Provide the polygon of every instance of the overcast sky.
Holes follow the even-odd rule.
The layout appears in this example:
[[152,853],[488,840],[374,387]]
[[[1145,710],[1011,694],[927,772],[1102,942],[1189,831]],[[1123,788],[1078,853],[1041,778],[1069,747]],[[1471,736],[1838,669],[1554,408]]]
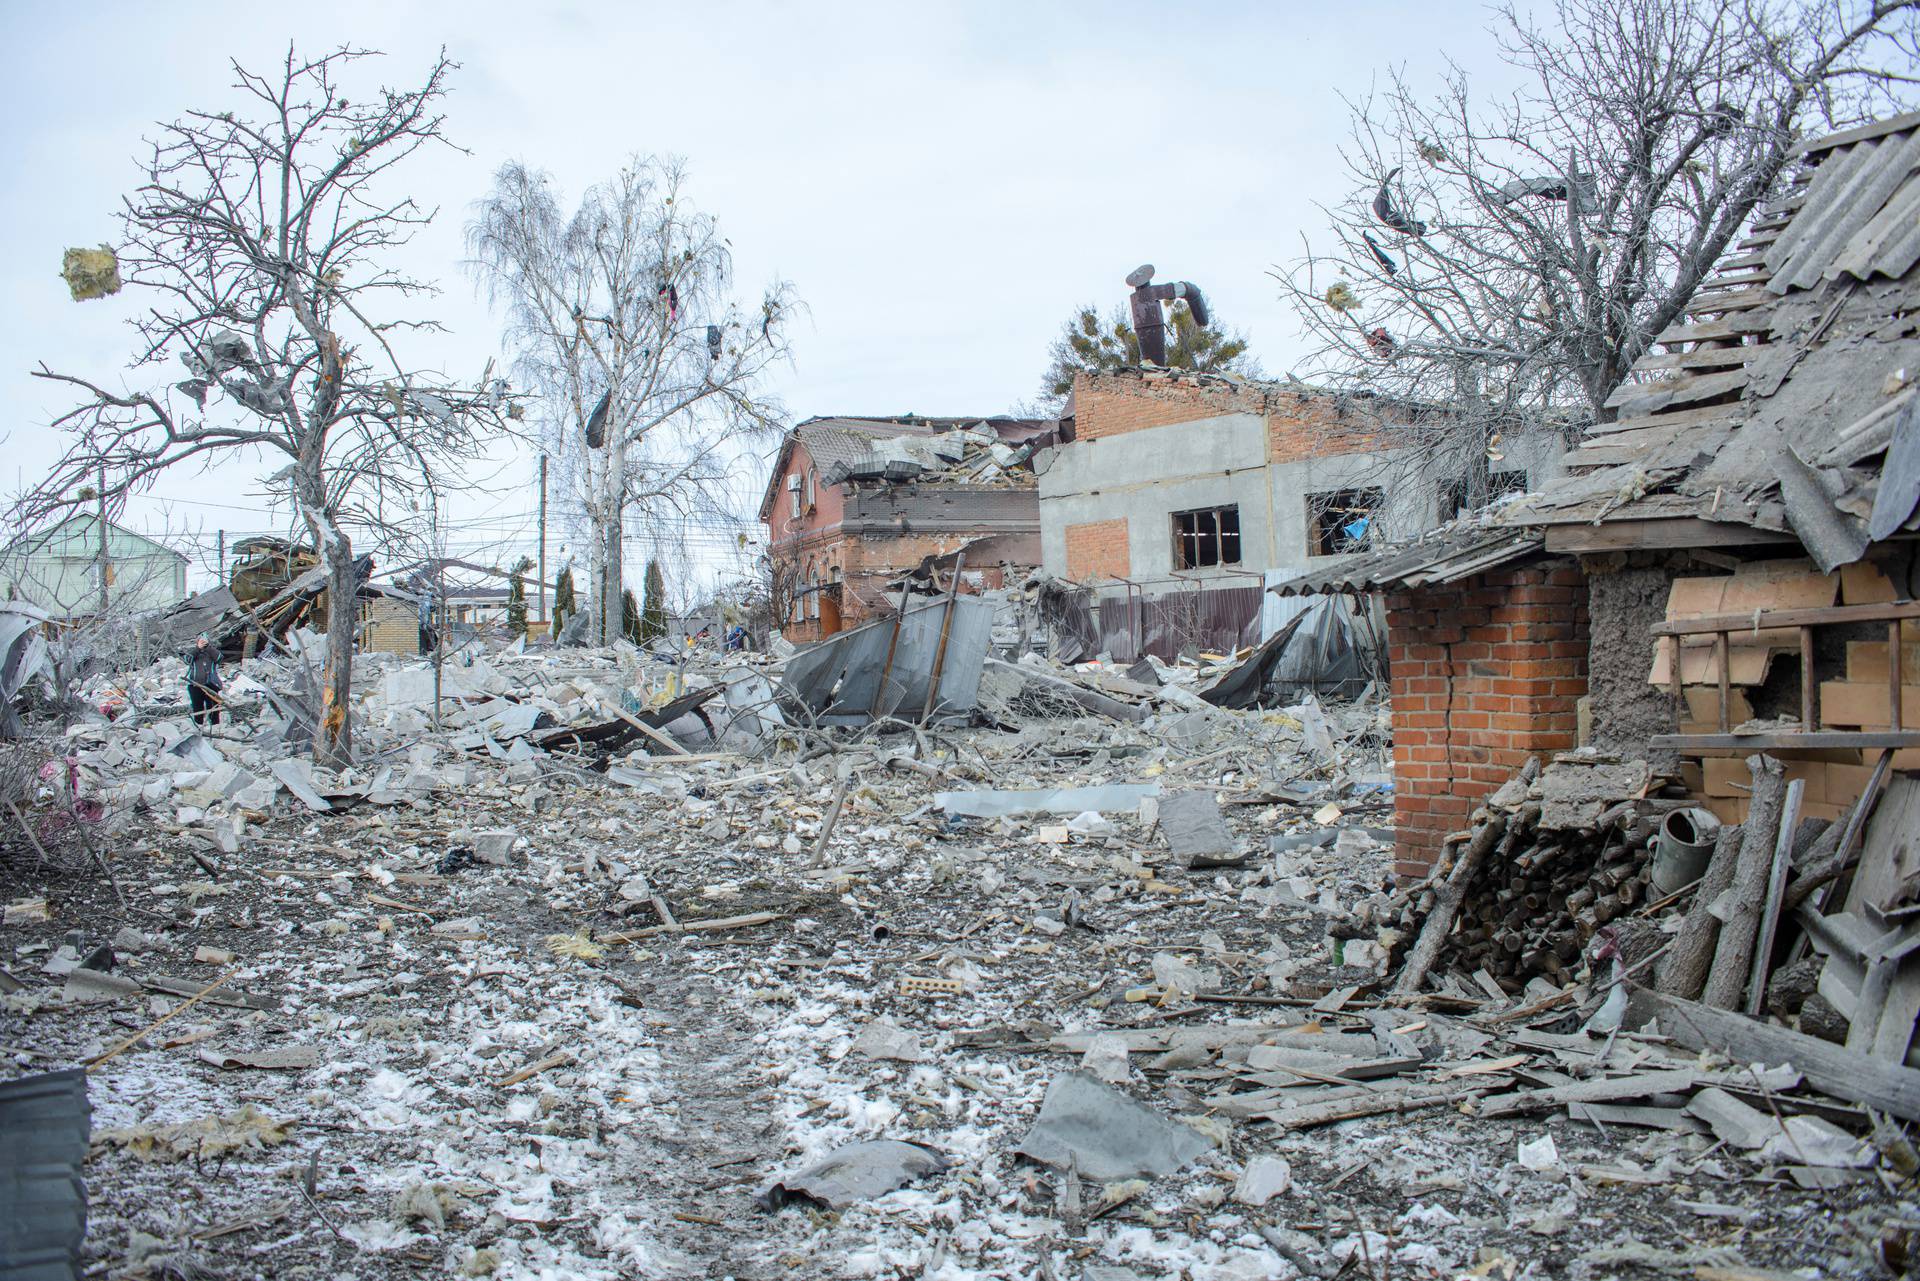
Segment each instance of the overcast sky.
[[[791,280],[809,310],[776,388],[794,421],[821,414],[995,414],[1033,396],[1059,323],[1077,304],[1119,302],[1125,274],[1142,261],[1201,287],[1226,325],[1247,330],[1269,375],[1287,370],[1297,330],[1266,272],[1325,228],[1316,206],[1342,195],[1343,93],[1363,93],[1379,70],[1395,64],[1436,85],[1446,53],[1488,88],[1505,82],[1477,3],[1142,3],[632,4],[583,7],[529,3],[266,5],[7,5],[0,9],[5,196],[0,196],[0,384],[6,395],[4,487],[33,482],[61,448],[47,422],[71,402],[27,372],[39,363],[104,379],[122,377],[135,293],[76,305],[57,272],[65,247],[114,241],[119,197],[138,183],[142,136],[188,107],[223,109],[235,102],[229,60],[265,67],[293,41],[313,52],[348,39],[388,55],[359,67],[365,83],[416,84],[443,43],[456,63],[446,131],[468,154],[428,154],[410,162],[413,192],[441,213],[400,265],[444,290],[427,308],[450,332],[416,347],[425,362],[468,377],[499,352],[499,325],[461,270],[461,226],[499,164],[515,157],[552,172],[570,198],[635,153],[680,154],[692,163],[694,198],[732,241],[743,294],[776,276]],[[285,528],[259,496],[253,466],[169,478],[129,511],[130,526],[169,533],[196,550],[195,588],[212,560],[213,533]],[[526,453],[504,448],[482,475],[497,494],[453,513],[455,553],[502,565],[533,542],[535,487]],[[731,540],[713,530],[693,534],[697,548]]]

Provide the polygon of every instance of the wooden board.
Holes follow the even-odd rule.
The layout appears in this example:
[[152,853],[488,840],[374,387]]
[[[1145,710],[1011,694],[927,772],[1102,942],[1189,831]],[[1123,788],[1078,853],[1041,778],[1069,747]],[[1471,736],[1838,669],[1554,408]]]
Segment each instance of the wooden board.
[[1794,543],[1792,536],[1731,523],[1709,521],[1694,517],[1664,517],[1651,519],[1623,519],[1598,525],[1587,523],[1548,526],[1545,532],[1545,549],[1550,552],[1583,552],[1656,548],[1676,548]]
[[1703,292],[1696,294],[1687,306],[1685,312],[1688,316],[1717,315],[1740,310],[1748,310],[1772,304],[1776,299],[1774,295],[1765,289],[1745,289],[1716,292]]
[[1601,422],[1590,425],[1585,433],[1587,437],[1604,436],[1616,433],[1654,427],[1675,429],[1703,424],[1736,424],[1745,416],[1743,406],[1735,404],[1703,407],[1658,414],[1638,414],[1611,422]]
[[1662,1032],[1690,1050],[1710,1049],[1737,1063],[1790,1064],[1814,1087],[1835,1097],[1880,1109],[1909,1120],[1920,1119],[1920,1070],[1874,1060],[1811,1036],[1746,1018],[1740,1014],[1634,987],[1624,1026],[1639,1029],[1648,1019],[1657,1019]]
[[1742,367],[1715,372],[1683,371],[1679,376],[1640,383],[1624,383],[1613,392],[1605,403],[1607,407],[1625,407],[1624,413],[1654,413],[1671,405],[1681,405],[1728,395],[1745,387],[1749,376],[1742,361]]
[[1633,368],[1636,372],[1650,372],[1678,369],[1722,369],[1742,366],[1764,348],[1759,346],[1737,345],[1724,347],[1701,347],[1682,352],[1649,353],[1636,361]]
[[1908,775],[1892,776],[1864,832],[1860,864],[1844,905],[1845,910],[1877,921],[1879,909],[1891,893],[1920,866],[1920,780]]

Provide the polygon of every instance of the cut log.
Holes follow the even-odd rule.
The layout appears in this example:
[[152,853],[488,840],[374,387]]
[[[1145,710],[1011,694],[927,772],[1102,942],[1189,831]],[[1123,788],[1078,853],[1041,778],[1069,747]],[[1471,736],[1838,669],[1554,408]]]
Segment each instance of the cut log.
[[1703,996],[1704,1003],[1728,1009],[1739,1005],[1751,975],[1751,965],[1786,787],[1782,765],[1771,757],[1757,755],[1747,759],[1752,778],[1751,797],[1728,907]]
[[1506,819],[1500,815],[1489,815],[1477,831],[1443,887],[1437,892],[1434,910],[1429,917],[1393,990],[1402,993],[1417,992],[1444,945],[1459,907],[1483,861],[1504,833]]
[[1735,1013],[1637,988],[1631,992],[1625,1026],[1640,1028],[1648,1019],[1657,1019],[1661,1032],[1689,1050],[1712,1050],[1736,1063],[1791,1064],[1811,1086],[1835,1097],[1885,1111],[1909,1120],[1920,1120],[1920,1071],[1878,1060],[1805,1034],[1753,1020]]
[[1765,989],[1787,877],[1791,851],[1797,827],[1804,784],[1803,780],[1795,779],[1788,783],[1770,864],[1762,910],[1758,923],[1758,937],[1751,961],[1751,975],[1744,1012],[1750,1017],[1758,1017],[1765,997]]
[[1713,959],[1719,924],[1709,908],[1733,883],[1742,837],[1742,827],[1728,824],[1720,829],[1708,867],[1682,926],[1659,971],[1657,991],[1691,1000],[1700,995]]

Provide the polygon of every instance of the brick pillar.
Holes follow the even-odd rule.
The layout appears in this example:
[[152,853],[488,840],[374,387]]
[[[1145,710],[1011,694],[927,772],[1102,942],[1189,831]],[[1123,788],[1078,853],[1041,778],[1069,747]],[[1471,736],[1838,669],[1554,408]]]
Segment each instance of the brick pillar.
[[1577,733],[1576,702],[1587,690],[1588,619],[1585,580],[1577,565],[1557,561],[1520,568],[1499,568],[1454,584],[1388,593],[1387,608],[1395,772],[1396,873],[1423,876],[1437,859],[1447,834],[1464,827],[1475,804],[1530,759],[1574,747]]

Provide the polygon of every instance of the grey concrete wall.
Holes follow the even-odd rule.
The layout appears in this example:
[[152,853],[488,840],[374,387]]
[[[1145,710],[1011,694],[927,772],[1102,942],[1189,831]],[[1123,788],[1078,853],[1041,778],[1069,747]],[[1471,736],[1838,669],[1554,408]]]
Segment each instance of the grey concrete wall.
[[[1239,506],[1243,558],[1240,566],[1178,572],[1182,579],[1213,579],[1245,585],[1248,571],[1304,570],[1325,559],[1309,555],[1309,503],[1312,496],[1346,489],[1379,488],[1385,496],[1376,536],[1389,541],[1410,539],[1439,523],[1443,490],[1454,469],[1435,465],[1425,451],[1404,450],[1343,454],[1268,464],[1267,425],[1257,414],[1231,414],[1058,446],[1038,457],[1042,552],[1048,573],[1066,575],[1066,527],[1127,517],[1131,578],[1142,582],[1173,577],[1172,513],[1233,503]],[[1529,440],[1508,439],[1493,470],[1526,470],[1534,487],[1559,473],[1560,442],[1549,433]]]
[[[1066,526],[1127,517],[1132,579],[1165,579],[1174,573],[1171,516],[1174,512],[1233,503],[1239,504],[1244,569],[1256,569],[1271,536],[1267,506],[1265,420],[1255,415],[1238,414],[1159,427],[1051,449],[1040,463],[1040,512],[1043,556],[1050,573],[1066,574],[1065,530]],[[1190,571],[1188,577],[1246,578],[1225,570]]]

